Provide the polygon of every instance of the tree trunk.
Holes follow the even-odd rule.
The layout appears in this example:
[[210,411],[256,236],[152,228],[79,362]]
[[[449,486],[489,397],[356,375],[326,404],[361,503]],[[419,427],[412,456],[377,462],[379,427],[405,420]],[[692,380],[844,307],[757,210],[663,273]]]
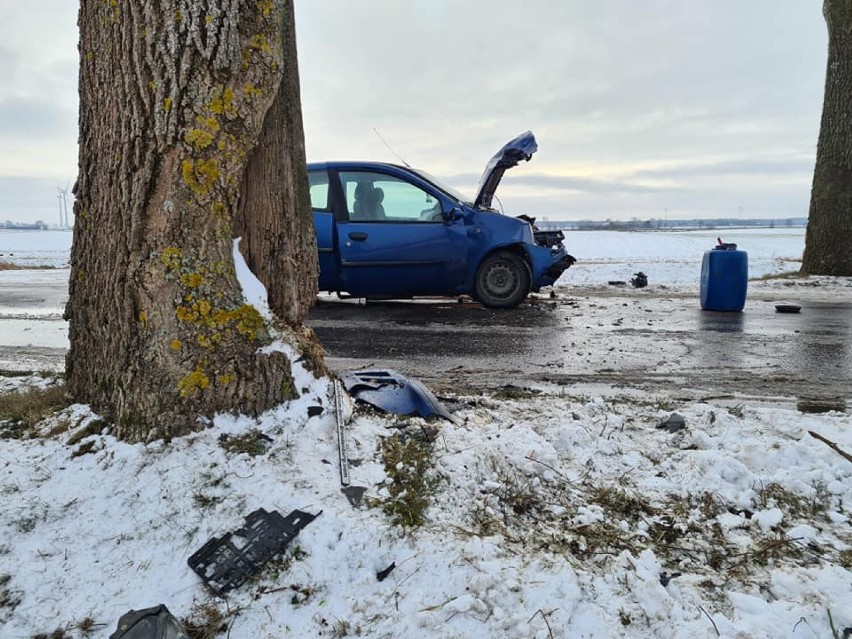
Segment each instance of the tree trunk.
[[296,396],[288,355],[278,348],[259,350],[273,341],[276,329],[244,300],[234,265],[232,236],[243,234],[241,248],[250,268],[267,287],[271,307],[291,328],[280,327],[297,349],[305,348],[321,370],[319,351],[298,328],[316,295],[316,248],[310,216],[299,94],[292,0],[154,0],[143,2],[80,0],[80,153],[68,307],[70,350],[65,363],[70,393],[116,423],[116,435],[132,441],[176,436],[203,425],[203,417],[222,411],[257,413]]
[[829,36],[828,58],[825,93],[814,175],[802,271],[809,274],[852,276],[852,0],[825,0],[823,9]]

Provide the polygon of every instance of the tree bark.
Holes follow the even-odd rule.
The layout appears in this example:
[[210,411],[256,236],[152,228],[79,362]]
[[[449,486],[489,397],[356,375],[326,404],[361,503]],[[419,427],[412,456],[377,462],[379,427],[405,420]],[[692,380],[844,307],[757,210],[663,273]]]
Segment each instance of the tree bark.
[[845,276],[852,276],[852,0],[825,0],[823,8],[829,38],[825,93],[814,175],[802,271],[809,274]]
[[117,436],[131,441],[173,437],[199,427],[215,412],[236,411],[255,414],[296,396],[287,349],[268,348],[277,330],[244,300],[234,267],[232,236],[243,234],[241,246],[249,267],[267,287],[271,307],[290,327],[282,329],[297,350],[304,349],[322,371],[320,352],[299,327],[316,294],[316,252],[308,194],[299,94],[292,0],[152,0],[144,2],[80,0],[80,153],[68,307],[70,348],[66,363],[67,384],[72,395],[115,422]]

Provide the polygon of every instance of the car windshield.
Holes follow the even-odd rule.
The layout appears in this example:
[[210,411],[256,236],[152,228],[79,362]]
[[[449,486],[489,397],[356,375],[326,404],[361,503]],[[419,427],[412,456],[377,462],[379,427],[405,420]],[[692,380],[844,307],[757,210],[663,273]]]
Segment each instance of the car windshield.
[[472,199],[464,195],[455,189],[443,183],[425,171],[418,169],[410,169],[411,171],[432,184],[461,203],[471,205]]

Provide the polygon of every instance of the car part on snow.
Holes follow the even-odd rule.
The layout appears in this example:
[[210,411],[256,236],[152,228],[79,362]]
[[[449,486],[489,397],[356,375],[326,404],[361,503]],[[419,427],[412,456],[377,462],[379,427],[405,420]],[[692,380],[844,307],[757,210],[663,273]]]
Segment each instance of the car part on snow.
[[436,415],[453,422],[453,418],[429,389],[419,382],[391,369],[363,370],[343,374],[342,381],[347,391],[357,400],[368,404],[384,412],[425,417]]
[[659,429],[664,429],[671,433],[675,433],[685,428],[685,419],[679,413],[673,413],[656,427]]
[[376,573],[377,580],[381,582],[396,568],[395,562],[393,562],[384,569]]
[[671,580],[677,577],[680,577],[682,573],[676,572],[671,573],[673,574],[669,574],[664,570],[659,577],[660,584],[664,587],[668,585]]
[[630,282],[634,288],[645,288],[648,284],[648,280],[647,275],[640,271],[640,272],[635,273],[633,278],[631,278]]
[[343,493],[346,497],[350,504],[354,507],[360,506],[362,498],[367,489],[361,486],[351,486],[350,463],[347,448],[345,426],[341,396],[340,383],[337,379],[333,381],[333,397],[338,443],[340,478]]
[[162,605],[140,610],[131,610],[120,617],[115,631],[110,635],[108,639],[189,639],[188,635],[177,619],[171,614],[166,606]]
[[220,538],[212,538],[188,559],[188,564],[212,591],[220,595],[241,585],[275,555],[280,554],[300,530],[322,513],[314,515],[296,509],[285,517],[276,511],[268,512],[261,508],[247,515],[245,526]]
[[626,286],[626,282],[624,281],[611,280],[607,282],[609,283],[608,284],[612,286]]

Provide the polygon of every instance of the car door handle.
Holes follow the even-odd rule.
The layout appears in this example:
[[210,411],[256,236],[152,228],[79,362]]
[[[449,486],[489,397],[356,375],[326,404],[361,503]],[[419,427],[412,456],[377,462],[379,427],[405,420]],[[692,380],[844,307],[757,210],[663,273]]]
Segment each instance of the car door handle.
[[362,241],[367,240],[368,234],[364,232],[351,232],[347,235],[351,240],[358,241]]

